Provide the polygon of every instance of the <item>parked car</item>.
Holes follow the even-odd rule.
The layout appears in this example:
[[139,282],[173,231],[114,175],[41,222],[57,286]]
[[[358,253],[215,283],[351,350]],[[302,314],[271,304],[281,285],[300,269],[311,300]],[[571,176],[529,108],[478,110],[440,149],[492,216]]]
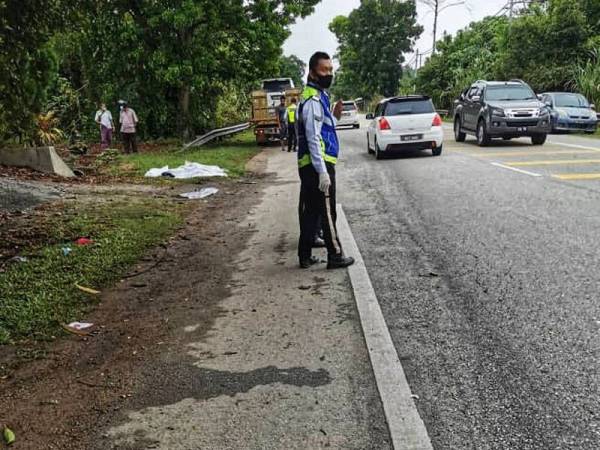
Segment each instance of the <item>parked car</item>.
[[553,92],[540,94],[541,99],[551,110],[551,126],[553,132],[575,132],[582,131],[586,133],[592,134],[596,132],[598,122],[598,118],[595,109],[595,105],[589,103],[587,99],[582,95],[577,93]]
[[343,109],[341,118],[337,121],[337,126],[351,126],[354,128],[360,128],[360,121],[358,113],[358,107],[354,101],[343,101]]
[[505,140],[521,137],[530,137],[534,145],[541,145],[545,143],[547,135],[551,129],[549,108],[537,98],[532,89],[524,82],[520,80],[502,81],[487,81],[479,80],[466,89],[454,103],[454,134],[457,142],[463,142],[468,134],[475,135],[479,146],[486,146],[495,138],[501,138]]
[[374,114],[367,114],[367,119],[371,121],[367,131],[367,149],[369,153],[374,153],[377,159],[381,159],[385,154],[397,151],[432,150],[433,156],[441,155],[443,147],[443,138],[442,119],[436,111],[430,98],[426,96],[415,95],[394,97],[382,100],[376,108]]

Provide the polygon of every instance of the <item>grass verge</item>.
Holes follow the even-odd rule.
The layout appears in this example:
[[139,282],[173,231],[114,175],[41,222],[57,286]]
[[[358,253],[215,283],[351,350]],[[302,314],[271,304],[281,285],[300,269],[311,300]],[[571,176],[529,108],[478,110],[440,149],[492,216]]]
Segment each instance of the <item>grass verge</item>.
[[183,150],[179,147],[168,147],[161,151],[154,151],[132,155],[120,155],[115,165],[111,165],[110,171],[112,175],[137,178],[142,177],[149,169],[167,166],[171,168],[178,167],[187,161],[210,165],[216,165],[225,169],[230,177],[239,177],[244,175],[246,163],[261,150],[256,144],[252,131],[247,131],[230,138],[221,143]]
[[[31,248],[26,251],[27,261],[10,265],[5,272],[0,273],[0,345],[19,341],[50,339],[60,333],[60,324],[75,320],[83,320],[86,312],[94,305],[94,296],[80,291],[75,284],[97,289],[108,285],[117,279],[151,247],[165,239],[182,221],[181,207],[163,200],[129,198],[125,200],[88,205],[83,207],[79,204],[66,204],[63,213],[52,225],[54,242],[65,242],[61,244]],[[71,243],[78,236],[88,236],[95,241],[93,245],[78,247]],[[67,256],[63,252],[62,247],[69,247],[72,251]]]

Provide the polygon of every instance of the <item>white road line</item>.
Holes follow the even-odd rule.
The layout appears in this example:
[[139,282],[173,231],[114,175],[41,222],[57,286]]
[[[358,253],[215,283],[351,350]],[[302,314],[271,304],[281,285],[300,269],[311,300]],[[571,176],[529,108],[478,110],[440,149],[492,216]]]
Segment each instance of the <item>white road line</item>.
[[510,170],[520,173],[535,177],[542,177],[542,174],[537,173],[524,170],[509,166],[500,163],[494,162],[496,163],[491,163],[492,165]]
[[555,141],[547,141],[547,143],[554,145],[563,146],[580,149],[591,150],[595,151],[600,152],[600,148],[596,147],[586,146],[581,145],[564,143]]
[[382,401],[387,422],[394,449],[399,450],[433,450],[427,431],[414,403],[406,377],[388,329],[362,257],[355,241],[341,205],[338,208],[338,229],[340,236],[348,255],[353,256],[356,260],[355,264],[349,267],[349,273],[365,339],[378,390]]

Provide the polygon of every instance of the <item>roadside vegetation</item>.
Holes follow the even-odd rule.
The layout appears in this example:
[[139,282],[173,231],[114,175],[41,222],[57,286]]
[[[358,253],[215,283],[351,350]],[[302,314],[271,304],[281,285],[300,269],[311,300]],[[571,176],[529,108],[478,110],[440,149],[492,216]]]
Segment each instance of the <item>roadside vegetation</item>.
[[[409,64],[397,53],[388,53],[387,38],[373,39],[386,31],[386,17],[380,17],[388,2],[381,0],[364,1],[349,17],[338,17],[329,25],[340,41],[338,52],[341,65],[335,93],[346,98],[364,97],[368,102],[380,96],[416,93],[429,95],[439,109],[450,109],[461,91],[478,79],[496,80],[523,79],[537,92],[550,91],[579,91],[595,104],[600,106],[600,3],[596,0],[550,0],[530,2],[528,6],[517,11],[513,19],[500,15],[474,22],[454,36],[446,35],[437,41],[435,52],[415,74],[415,63]],[[412,46],[413,34],[405,32],[415,25],[411,19],[414,2],[403,2],[401,17],[394,18],[397,23],[406,23],[402,33],[396,33],[396,51],[407,52]],[[382,54],[394,56],[404,66],[403,70],[372,63],[374,57]],[[374,80],[395,80],[396,82],[392,89]]]
[[16,143],[21,145],[65,143],[71,146],[100,139],[94,115],[101,101],[106,103],[114,118],[118,119],[117,101],[126,99],[140,118],[138,135],[144,142],[168,136],[186,140],[207,130],[247,120],[250,110],[249,92],[264,78],[286,76],[300,82],[304,71],[302,62],[295,56],[282,56],[282,44],[290,34],[289,25],[311,13],[319,0],[261,0],[216,2],[208,0],[177,0],[166,2],[63,0],[2,0],[0,4],[0,66],[9,70],[0,70],[0,145]]
[[[79,199],[45,205],[31,217],[27,214],[18,214],[10,220],[0,221],[0,345],[4,344],[51,339],[63,332],[62,324],[84,319],[96,304],[97,295],[84,292],[77,285],[97,290],[110,286],[124,275],[148,250],[164,241],[182,223],[186,213],[190,208],[172,199],[141,193],[129,193],[117,184],[110,194],[87,195]],[[218,183],[227,183],[244,175],[247,162],[260,151],[251,132],[245,132],[221,142],[199,148],[184,150],[177,141],[166,141],[147,152],[131,155],[123,155],[116,151],[108,151],[94,161],[99,173],[125,181],[158,185],[189,184],[198,181],[193,179],[184,180],[144,178],[145,172],[150,168],[167,166],[176,167],[188,161],[220,166],[228,172],[229,177]],[[91,245],[79,246],[74,243],[80,236],[93,240]],[[161,190],[161,186],[149,188]]]
[[236,178],[244,175],[247,162],[261,150],[256,145],[254,135],[248,131],[223,142],[196,148],[184,149],[180,146],[165,147],[159,150],[131,155],[118,155],[115,160],[110,162],[106,168],[112,175],[123,177],[141,178],[149,169],[167,166],[173,168],[182,165],[187,161],[196,162],[207,165],[216,165],[226,170],[229,176]]
[[[20,252],[19,259],[3,268],[0,277],[0,344],[37,340],[53,339],[61,333],[61,324],[84,319],[86,312],[90,311],[96,303],[97,296],[80,290],[76,285],[97,290],[106,287],[123,275],[129,267],[139,259],[147,249],[161,242],[182,222],[183,214],[181,206],[173,202],[152,198],[127,196],[90,200],[84,204],[72,202],[53,206],[54,213],[45,226],[44,241],[34,242]],[[87,237],[93,241],[90,245],[79,246],[74,243],[79,237]]]

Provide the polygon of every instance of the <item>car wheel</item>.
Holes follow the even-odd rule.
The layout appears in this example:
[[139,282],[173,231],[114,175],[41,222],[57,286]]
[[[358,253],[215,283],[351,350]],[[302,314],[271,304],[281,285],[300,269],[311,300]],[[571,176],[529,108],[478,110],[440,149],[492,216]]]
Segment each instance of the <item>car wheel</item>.
[[532,143],[534,145],[542,145],[545,143],[547,136],[547,135],[543,134],[545,135],[536,135],[531,137]]
[[455,141],[458,142],[464,142],[466,138],[466,133],[462,132],[461,129],[461,123],[460,118],[458,115],[455,119],[454,125],[454,129]]
[[377,160],[379,160],[383,159],[384,156],[382,151],[380,149],[378,144],[376,140],[375,141],[374,143],[375,147],[375,156]]
[[443,146],[440,146],[433,149],[432,150],[432,154],[434,157],[439,156],[442,154]]
[[480,147],[488,146],[491,140],[487,132],[485,122],[482,118],[478,123],[477,130],[477,142]]

